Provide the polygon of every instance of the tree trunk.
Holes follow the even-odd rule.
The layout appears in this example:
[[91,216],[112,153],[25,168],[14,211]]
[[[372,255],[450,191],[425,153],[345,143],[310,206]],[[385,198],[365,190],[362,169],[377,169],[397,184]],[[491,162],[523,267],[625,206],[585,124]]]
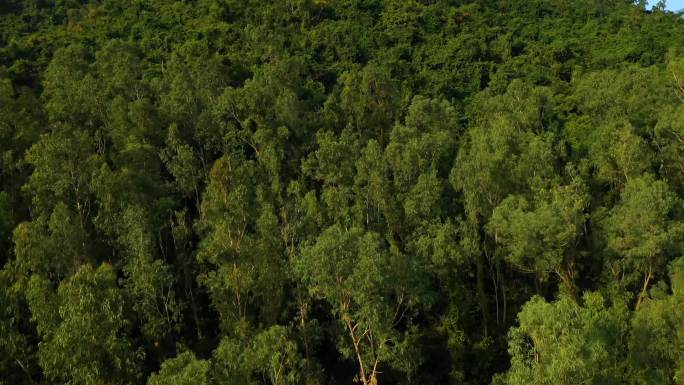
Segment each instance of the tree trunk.
[[488,311],[488,304],[487,297],[485,291],[485,257],[482,253],[477,259],[476,272],[476,278],[477,294],[482,314],[482,318],[483,330],[485,336],[489,335],[488,334],[488,326],[489,322]]
[[649,283],[652,278],[652,269],[650,265],[648,271],[645,275],[643,286],[636,303],[635,309],[638,310],[642,304],[647,292]]
[[359,325],[353,325],[349,317],[349,316],[344,315],[343,318],[346,325],[349,331],[352,341],[359,366],[360,381],[361,381],[363,385],[370,385],[369,379],[367,378],[365,368],[361,354],[360,347],[360,338],[357,337],[356,332],[356,327]]

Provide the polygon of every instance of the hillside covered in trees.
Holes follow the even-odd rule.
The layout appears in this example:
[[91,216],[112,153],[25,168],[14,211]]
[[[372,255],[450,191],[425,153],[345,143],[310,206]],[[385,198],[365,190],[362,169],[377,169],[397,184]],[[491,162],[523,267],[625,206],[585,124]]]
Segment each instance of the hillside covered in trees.
[[684,384],[684,19],[663,7],[621,0],[1,0],[0,17],[0,384],[5,385],[297,385],[440,385],[618,385]]

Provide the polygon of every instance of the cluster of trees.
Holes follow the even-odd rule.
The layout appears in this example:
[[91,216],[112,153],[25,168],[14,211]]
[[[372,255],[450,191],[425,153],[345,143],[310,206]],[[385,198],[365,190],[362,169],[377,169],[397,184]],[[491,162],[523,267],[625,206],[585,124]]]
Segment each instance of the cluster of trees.
[[647,11],[645,1],[612,0],[2,0],[0,8],[0,384],[147,385],[290,384],[635,384],[684,384],[684,39],[684,20],[660,7]]

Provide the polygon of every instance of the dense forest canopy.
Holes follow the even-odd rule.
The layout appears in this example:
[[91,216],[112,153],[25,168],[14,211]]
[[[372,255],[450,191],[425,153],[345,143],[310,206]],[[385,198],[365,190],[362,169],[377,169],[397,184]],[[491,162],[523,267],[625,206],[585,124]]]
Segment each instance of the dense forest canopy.
[[1,0],[0,13],[0,384],[295,385],[358,384],[633,385],[684,384],[684,20],[660,3],[651,10],[641,0]]

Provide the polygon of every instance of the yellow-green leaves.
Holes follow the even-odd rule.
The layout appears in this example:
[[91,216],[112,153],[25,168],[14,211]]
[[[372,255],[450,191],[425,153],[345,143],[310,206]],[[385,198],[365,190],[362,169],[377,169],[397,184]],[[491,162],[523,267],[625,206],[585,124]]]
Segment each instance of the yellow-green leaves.
[[184,352],[175,357],[165,360],[162,364],[159,373],[154,373],[148,378],[147,385],[208,385],[209,381],[208,377],[209,373],[210,363],[205,360],[197,359],[192,352]]
[[505,199],[494,211],[487,227],[490,236],[506,250],[504,258],[516,268],[526,272],[534,272],[543,276],[551,272],[557,274],[565,284],[573,286],[575,248],[585,232],[586,211],[589,196],[581,185],[557,186],[549,190],[543,189],[536,192],[531,200],[519,195],[512,195]]
[[634,285],[639,288],[637,309],[647,294],[647,290],[656,278],[662,275],[664,266],[673,258],[680,255],[684,236],[684,225],[675,215],[681,208],[681,202],[664,181],[655,179],[652,175],[647,174],[639,178],[629,181],[621,195],[620,201],[612,210],[604,225],[607,233],[607,245],[617,255],[613,261],[608,261],[615,274],[627,279],[626,283]]
[[521,385],[564,384],[622,384],[622,361],[625,350],[628,314],[626,306],[620,303],[609,305],[600,294],[587,292],[583,298],[584,305],[580,305],[570,298],[562,297],[555,302],[549,303],[539,297],[533,297],[522,309],[518,316],[520,326],[509,330],[509,353],[511,357],[511,368],[506,374],[495,379],[494,384]]
[[666,292],[666,286],[662,284],[657,290],[661,293],[654,293],[654,298],[644,303],[642,307],[635,313],[632,319],[629,346],[628,376],[633,384],[643,385],[648,384],[684,384],[684,326],[684,313],[683,309],[684,301],[682,290],[682,258],[677,258],[670,266],[671,295]]
[[76,385],[125,384],[134,379],[138,374],[139,355],[133,347],[128,335],[131,325],[127,319],[123,294],[117,283],[116,273],[110,265],[104,264],[95,269],[86,264],[72,276],[60,284],[56,292],[51,289],[49,281],[37,276],[32,277],[27,294],[30,307],[42,341],[38,351],[38,360],[47,378]]

